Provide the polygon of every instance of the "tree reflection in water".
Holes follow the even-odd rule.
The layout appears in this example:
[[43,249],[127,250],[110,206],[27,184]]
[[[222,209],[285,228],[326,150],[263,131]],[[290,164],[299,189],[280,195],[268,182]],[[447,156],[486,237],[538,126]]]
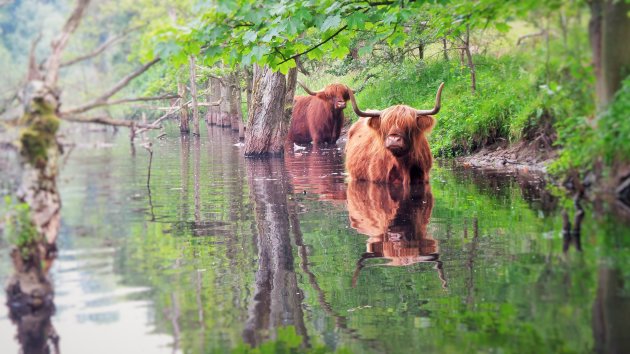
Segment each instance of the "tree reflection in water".
[[294,266],[290,234],[287,194],[290,190],[285,173],[282,159],[249,159],[247,166],[251,200],[254,202],[256,229],[255,241],[258,251],[258,266],[255,277],[254,294],[243,334],[244,340],[252,346],[256,346],[269,339],[275,339],[275,328],[292,325],[302,338],[302,346],[309,346],[302,307],[303,293],[299,288]]

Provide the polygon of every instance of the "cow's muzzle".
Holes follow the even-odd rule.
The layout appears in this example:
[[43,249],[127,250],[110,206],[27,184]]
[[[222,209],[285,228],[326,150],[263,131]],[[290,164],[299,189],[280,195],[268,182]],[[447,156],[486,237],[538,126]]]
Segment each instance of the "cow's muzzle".
[[385,141],[385,146],[395,157],[399,157],[404,156],[408,152],[409,148],[405,138],[399,135],[388,135]]

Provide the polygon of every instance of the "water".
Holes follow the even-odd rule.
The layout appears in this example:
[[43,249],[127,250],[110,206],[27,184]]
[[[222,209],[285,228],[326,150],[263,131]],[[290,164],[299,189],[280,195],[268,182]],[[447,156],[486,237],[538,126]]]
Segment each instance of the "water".
[[[165,140],[154,140],[150,182],[147,186],[149,153],[138,145],[133,149],[125,133],[85,132],[70,135],[78,142],[66,159],[59,182],[63,203],[63,222],[58,244],[61,251],[50,272],[55,286],[56,315],[51,319],[60,337],[61,353],[224,353],[248,345],[262,345],[268,353],[278,351],[271,344],[299,347],[300,352],[323,347],[329,351],[346,350],[356,353],[463,352],[628,352],[630,345],[627,324],[630,317],[630,229],[609,213],[597,214],[589,206],[582,234],[583,252],[562,252],[560,202],[546,195],[540,181],[456,168],[445,162],[433,168],[430,188],[403,190],[363,183],[346,184],[340,150],[301,150],[283,160],[244,159],[235,136],[221,128],[211,128],[199,139],[180,139],[173,130]],[[15,329],[4,306],[0,307],[0,353],[16,353]],[[0,243],[0,280],[5,281],[11,271],[6,243]]]

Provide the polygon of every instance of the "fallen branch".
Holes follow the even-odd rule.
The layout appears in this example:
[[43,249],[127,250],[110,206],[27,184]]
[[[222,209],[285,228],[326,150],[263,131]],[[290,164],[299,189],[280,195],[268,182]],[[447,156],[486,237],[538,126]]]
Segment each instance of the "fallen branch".
[[108,99],[130,83],[129,82],[146,71],[160,60],[160,58],[156,58],[140,67],[119,81],[115,86],[99,97],[82,106],[77,107],[61,113],[63,115],[70,115],[74,114],[83,113],[92,109],[106,105],[107,105]]
[[162,128],[158,126],[154,126],[150,124],[141,124],[134,121],[128,120],[121,120],[113,119],[106,116],[88,117],[62,116],[61,119],[66,121],[84,123],[92,123],[106,125],[114,126],[133,127],[138,127],[144,129],[157,129]]

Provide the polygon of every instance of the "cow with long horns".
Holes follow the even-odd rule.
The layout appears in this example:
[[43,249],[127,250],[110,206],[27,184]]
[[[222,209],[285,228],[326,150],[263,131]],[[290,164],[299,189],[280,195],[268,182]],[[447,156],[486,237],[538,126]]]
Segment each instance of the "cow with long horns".
[[313,145],[324,144],[335,144],[340,135],[342,126],[344,122],[344,116],[343,111],[352,91],[346,85],[340,84],[331,84],[327,86],[321,91],[313,92],[300,82],[298,82],[310,96],[295,96],[290,128],[288,133],[287,142],[301,144],[313,143]]
[[355,112],[359,117],[363,117],[352,125],[348,133],[348,141],[345,148],[346,156],[346,169],[352,180],[365,180],[379,183],[408,185],[429,182],[429,172],[432,166],[433,158],[426,136],[435,124],[435,119],[431,116],[439,112],[443,82],[438,89],[434,108],[429,110],[420,110],[404,105],[396,105],[381,111],[362,111],[358,108],[352,91],[349,92],[352,105]]

